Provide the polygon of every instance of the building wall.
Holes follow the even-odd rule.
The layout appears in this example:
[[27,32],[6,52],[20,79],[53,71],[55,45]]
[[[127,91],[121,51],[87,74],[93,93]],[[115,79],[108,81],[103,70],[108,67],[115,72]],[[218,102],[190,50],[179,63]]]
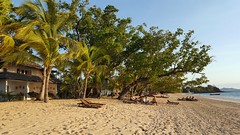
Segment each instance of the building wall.
[[16,68],[13,66],[7,66],[9,67],[4,67],[1,69],[7,68],[7,72],[16,73]]
[[8,79],[9,92],[12,94],[17,94],[21,92],[22,93],[26,94],[27,92],[27,82],[23,81],[9,80]]
[[[29,85],[29,92],[33,91],[34,92],[40,93],[42,85],[42,83],[40,82],[30,82]],[[49,84],[49,92],[52,93],[56,95],[57,93],[57,84]]]
[[5,80],[0,80],[0,93],[4,93],[5,92],[6,84]]
[[[4,68],[7,68],[7,72],[23,74],[35,76],[39,76],[41,78],[43,77],[42,73],[40,69],[23,66],[7,66],[9,67],[4,67],[0,68],[0,72],[4,72]],[[21,92],[25,94],[28,92],[27,89],[27,81],[15,80],[8,80],[8,91],[12,93],[12,94],[16,94]],[[28,82],[29,90],[29,92],[33,91],[39,93],[40,93],[41,88],[42,84],[42,82]],[[57,93],[57,84],[49,84],[49,92],[52,93],[56,95]],[[0,92],[2,89],[5,93],[6,84],[6,81],[4,80],[0,80]]]
[[[28,92],[27,89],[27,82],[25,81],[12,80],[8,80],[9,92],[11,92],[11,94],[17,94],[21,92],[22,93],[26,94]],[[28,82],[29,92],[35,92],[40,93],[42,84],[41,82]],[[49,84],[49,92],[55,94],[56,96],[57,92],[57,84]],[[7,82],[3,81],[0,81],[0,90],[3,89],[5,93],[5,83]]]
[[40,93],[42,84],[42,82],[29,82],[29,92],[33,92],[31,91],[35,92]]
[[38,69],[31,69],[32,73],[32,75],[36,76],[40,76],[38,77],[43,78],[43,76],[42,72]]
[[41,70],[34,68],[23,66],[9,66],[7,67],[2,67],[0,70],[0,72],[3,72],[3,69],[6,68],[7,68],[7,72],[16,73],[24,74],[28,75],[38,76],[41,78],[42,78],[42,74]]
[[57,94],[57,84],[49,84],[49,92],[55,95]]

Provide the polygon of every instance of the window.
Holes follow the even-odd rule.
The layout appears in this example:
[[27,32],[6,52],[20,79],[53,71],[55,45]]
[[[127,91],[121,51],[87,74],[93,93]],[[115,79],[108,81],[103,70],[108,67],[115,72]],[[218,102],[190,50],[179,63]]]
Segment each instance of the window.
[[31,70],[27,70],[19,69],[18,67],[17,72],[18,73],[20,74],[31,75]]

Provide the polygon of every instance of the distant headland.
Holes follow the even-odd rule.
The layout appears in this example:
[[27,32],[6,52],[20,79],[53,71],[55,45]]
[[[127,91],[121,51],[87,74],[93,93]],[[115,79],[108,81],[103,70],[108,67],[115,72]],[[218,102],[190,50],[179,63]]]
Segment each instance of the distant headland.
[[240,91],[240,89],[232,88],[221,88],[221,91]]
[[190,92],[195,93],[212,93],[223,92],[223,90],[218,88],[218,87],[210,85],[206,86],[208,87],[199,86],[195,87],[190,87],[192,88],[188,87],[182,89],[184,90],[181,92],[186,93]]

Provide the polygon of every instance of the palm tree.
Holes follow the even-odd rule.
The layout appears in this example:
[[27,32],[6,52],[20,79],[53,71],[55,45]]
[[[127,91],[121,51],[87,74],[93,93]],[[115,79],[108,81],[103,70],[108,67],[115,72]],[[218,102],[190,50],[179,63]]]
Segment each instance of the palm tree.
[[0,52],[0,56],[3,56],[9,53],[14,49],[14,45],[15,43],[12,37],[9,36],[5,34],[0,34],[0,40],[1,38],[0,46],[0,50],[5,50]]
[[[22,51],[29,49],[33,50],[32,56],[34,55],[36,61],[43,63],[43,79],[42,88],[40,96],[40,100],[44,100],[44,102],[48,102],[48,87],[51,73],[52,69],[57,62],[68,54],[66,53],[60,53],[59,48],[60,50],[60,45],[70,46],[78,43],[67,38],[62,35],[67,28],[69,21],[70,23],[71,16],[76,13],[70,11],[66,12],[62,12],[58,10],[58,6],[55,0],[45,0],[43,4],[41,0],[36,0],[33,2],[29,1],[25,3],[16,10],[16,13],[21,17],[21,22],[16,22],[18,23],[10,25],[18,28],[14,37],[14,38],[21,41],[23,43],[18,46],[19,50]],[[8,56],[13,59],[13,56]]]
[[14,49],[14,45],[15,43],[12,37],[8,35],[10,34],[9,33],[3,29],[3,26],[8,23],[8,22],[10,19],[9,13],[10,14],[12,10],[11,8],[12,4],[10,0],[3,0],[5,1],[0,1],[0,50],[4,50],[5,51],[0,51],[0,56],[4,56],[4,55],[9,53],[10,52]]
[[1,0],[0,3],[0,26],[6,23],[10,20],[9,13],[11,12],[12,4],[10,0]]
[[82,72],[84,77],[83,84],[83,94],[82,98],[84,98],[86,97],[86,93],[88,80],[91,75],[91,74],[95,72],[97,74],[105,69],[107,69],[106,68],[110,61],[110,59],[109,55],[106,55],[105,50],[101,49],[103,48],[98,48],[94,46],[88,47],[87,45],[83,44],[81,48],[81,51],[77,51],[80,52],[79,55],[76,56],[73,62],[72,70],[74,70]]

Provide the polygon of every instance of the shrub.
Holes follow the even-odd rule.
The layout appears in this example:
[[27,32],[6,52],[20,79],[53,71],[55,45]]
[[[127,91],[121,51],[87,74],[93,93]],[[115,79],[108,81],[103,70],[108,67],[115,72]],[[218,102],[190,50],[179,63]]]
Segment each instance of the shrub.
[[5,93],[0,93],[0,98],[1,96],[0,100],[1,99],[0,101],[19,101],[24,99],[24,94],[23,93],[13,94],[11,93],[13,92],[9,92]]

